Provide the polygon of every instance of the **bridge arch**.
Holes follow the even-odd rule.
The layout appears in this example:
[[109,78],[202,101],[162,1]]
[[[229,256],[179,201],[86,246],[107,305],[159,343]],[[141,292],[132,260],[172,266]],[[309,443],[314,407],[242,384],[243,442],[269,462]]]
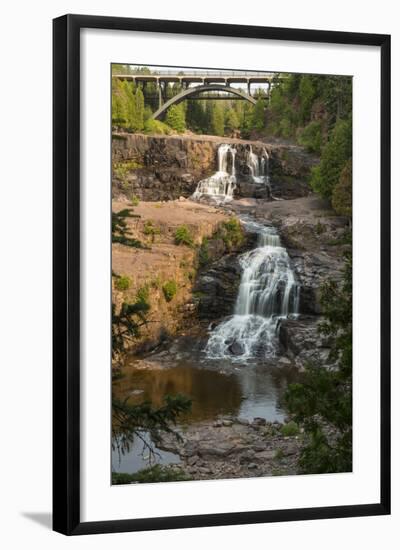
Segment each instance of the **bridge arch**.
[[243,99],[248,101],[254,105],[256,104],[256,99],[241,90],[230,87],[226,85],[218,84],[207,84],[185,89],[164,103],[158,110],[153,113],[152,118],[157,119],[164,114],[168,109],[168,108],[174,104],[177,104],[193,95],[200,93],[211,91],[221,91],[230,93],[238,96]]

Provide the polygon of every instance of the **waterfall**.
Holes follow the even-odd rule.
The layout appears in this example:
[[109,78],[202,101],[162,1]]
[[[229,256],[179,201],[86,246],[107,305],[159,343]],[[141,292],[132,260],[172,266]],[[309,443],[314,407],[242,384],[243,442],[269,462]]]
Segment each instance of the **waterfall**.
[[233,192],[236,186],[236,175],[235,162],[236,150],[228,144],[221,144],[218,149],[218,171],[208,178],[201,180],[198,184],[195,192],[192,196],[193,199],[199,198],[205,195],[211,197],[217,202],[222,202],[233,199]]
[[265,226],[251,220],[242,220],[248,231],[257,233],[258,237],[257,247],[241,256],[240,263],[243,270],[235,307],[234,315],[216,327],[210,336],[205,351],[208,358],[216,359],[227,358],[241,360],[257,357],[273,358],[278,348],[277,327],[279,320],[289,315],[298,313],[300,288],[296,280],[290,264],[290,259],[286,250],[281,244],[279,236],[274,228]]
[[269,156],[265,148],[263,148],[263,155],[261,160],[262,166],[262,174],[265,178],[265,182],[268,186],[270,184],[269,167]]
[[250,144],[249,147],[247,155],[247,163],[251,173],[253,179],[258,177],[260,176],[259,163],[259,159],[257,155],[252,151],[252,147]]
[[263,148],[263,152],[261,157],[259,157],[252,151],[252,147],[250,144],[247,153],[247,165],[250,171],[251,176],[254,183],[264,184],[269,186],[269,156],[265,148]]

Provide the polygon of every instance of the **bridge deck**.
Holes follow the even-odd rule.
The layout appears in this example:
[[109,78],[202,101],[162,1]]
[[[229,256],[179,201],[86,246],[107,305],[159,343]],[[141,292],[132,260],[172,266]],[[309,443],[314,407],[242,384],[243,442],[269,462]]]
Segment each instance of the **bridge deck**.
[[276,75],[276,73],[247,73],[243,74],[231,73],[202,73],[199,72],[191,74],[174,74],[170,73],[166,74],[113,74],[112,77],[122,80],[128,80],[142,82],[183,82],[187,83],[196,82],[208,84],[209,83],[225,83],[229,84],[234,83],[269,83]]

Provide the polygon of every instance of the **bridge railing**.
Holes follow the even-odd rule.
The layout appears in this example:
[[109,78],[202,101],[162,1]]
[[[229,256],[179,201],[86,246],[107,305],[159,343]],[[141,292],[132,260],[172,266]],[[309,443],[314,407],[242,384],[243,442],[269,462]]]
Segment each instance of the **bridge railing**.
[[115,78],[142,78],[144,79],[153,77],[162,79],[162,77],[192,78],[215,77],[228,78],[266,78],[270,79],[275,77],[278,73],[244,71],[216,72],[218,71],[201,71],[190,73],[186,72],[182,74],[177,71],[164,71],[162,72],[154,72],[149,74],[139,73],[117,74],[111,75]]

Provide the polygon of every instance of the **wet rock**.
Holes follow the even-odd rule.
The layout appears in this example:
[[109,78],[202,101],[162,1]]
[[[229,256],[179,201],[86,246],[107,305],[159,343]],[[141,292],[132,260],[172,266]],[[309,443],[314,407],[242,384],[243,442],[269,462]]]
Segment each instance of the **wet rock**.
[[196,441],[190,440],[185,443],[184,449],[180,452],[181,456],[188,457],[196,455],[199,449],[198,443]]
[[230,420],[223,420],[222,422],[223,426],[227,427],[231,427],[233,424],[234,423]]
[[271,460],[273,459],[275,455],[275,451],[271,450],[263,450],[265,451],[258,452],[255,456],[255,458],[256,460],[261,462]]
[[239,342],[235,341],[228,346],[228,348],[229,352],[233,355],[238,356],[242,355],[244,353],[244,349],[242,345]]
[[238,288],[240,283],[241,273],[241,268],[236,254],[230,254],[213,263],[210,269],[199,277],[195,284],[194,293],[198,298],[198,314],[200,319],[215,319],[223,316],[232,314],[236,301]]
[[266,419],[264,418],[259,417],[255,417],[252,422],[253,426],[265,426],[266,424]]
[[199,457],[196,455],[189,457],[187,463],[188,461],[189,466],[193,466],[197,464],[199,460]]
[[259,468],[257,467],[259,466],[255,463],[251,463],[246,467],[250,470]]
[[249,425],[250,423],[250,421],[248,419],[244,418],[238,418],[237,421],[237,423],[242,425],[245,426]]
[[235,446],[231,443],[226,441],[223,441],[211,446],[209,443],[205,442],[199,447],[198,452],[199,456],[204,457],[216,456],[217,457],[224,457],[228,456],[231,452],[235,450]]
[[329,357],[330,347],[330,343],[329,339],[321,334],[319,329],[320,325],[320,318],[316,316],[304,317],[296,320],[292,319],[286,319],[281,322],[279,332],[279,338],[281,343],[294,360],[297,366],[305,366],[308,362],[312,362],[327,366],[330,364]]

